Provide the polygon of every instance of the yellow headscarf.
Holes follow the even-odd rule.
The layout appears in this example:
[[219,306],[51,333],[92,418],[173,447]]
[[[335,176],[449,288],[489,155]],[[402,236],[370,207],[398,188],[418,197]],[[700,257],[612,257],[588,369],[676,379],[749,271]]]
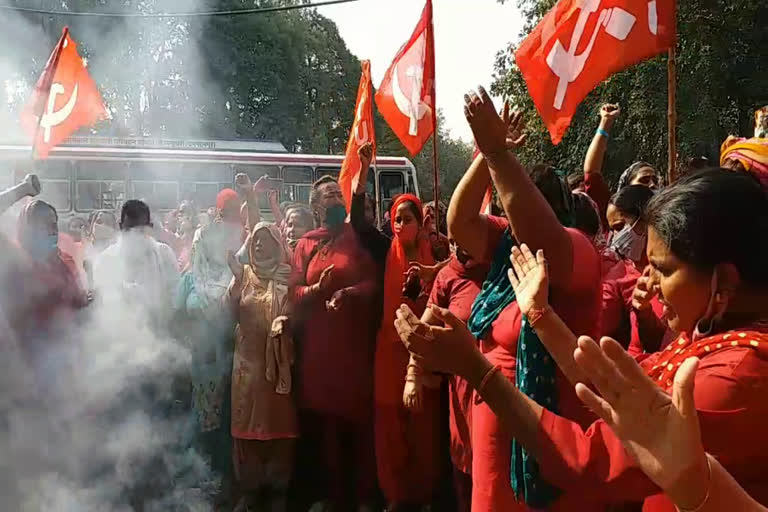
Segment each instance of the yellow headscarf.
[[746,170],[755,173],[764,184],[768,184],[768,138],[754,138],[748,139],[729,136],[721,146],[720,166],[724,166],[727,160],[735,160],[741,163]]

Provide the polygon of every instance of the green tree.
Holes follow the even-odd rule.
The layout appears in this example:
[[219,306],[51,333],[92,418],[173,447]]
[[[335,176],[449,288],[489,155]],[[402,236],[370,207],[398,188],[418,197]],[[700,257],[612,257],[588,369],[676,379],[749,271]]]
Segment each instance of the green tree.
[[[768,75],[766,71],[768,51],[768,36],[762,20],[768,19],[768,4],[751,0],[691,0],[678,3],[677,90],[677,131],[680,160],[693,156],[707,156],[713,163],[718,161],[720,143],[730,134],[752,134],[753,110],[768,103]],[[564,139],[557,147],[552,145],[527,91],[527,87],[513,59],[514,46],[499,52],[493,93],[510,98],[516,107],[524,110],[529,121],[530,137],[523,154],[527,162],[546,162],[569,172],[580,170],[584,156],[597,124],[597,114],[602,103],[613,102],[621,104],[623,113],[615,128],[606,159],[605,172],[614,181],[633,160],[646,160],[663,170],[667,169],[667,56],[659,56],[615,75],[601,84],[582,102]],[[526,21],[521,37],[525,37],[554,4],[555,0],[519,0],[518,5]]]

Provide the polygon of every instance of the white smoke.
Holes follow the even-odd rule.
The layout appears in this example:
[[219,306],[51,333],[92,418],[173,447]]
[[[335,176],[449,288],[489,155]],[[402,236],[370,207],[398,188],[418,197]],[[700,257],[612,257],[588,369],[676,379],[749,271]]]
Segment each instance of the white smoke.
[[[190,351],[164,329],[151,324],[150,313],[139,307],[97,300],[73,319],[57,321],[52,334],[21,348],[4,316],[0,311],[0,492],[3,511],[133,511],[141,500],[144,510],[210,510],[210,500],[219,482],[193,447],[195,427],[186,398]],[[72,35],[89,59],[89,67],[122,133],[184,138],[188,130],[200,133],[194,96],[217,93],[206,89],[199,44],[188,22],[170,19],[153,22],[126,19],[105,32],[103,24],[77,22]],[[0,18],[0,139],[24,140],[18,124],[19,107],[24,104],[51,51],[50,35],[71,19],[25,16],[3,9]],[[158,10],[207,10],[207,1],[157,1],[144,2]],[[62,1],[16,2],[18,6],[78,10],[90,2]],[[164,93],[173,81],[182,82],[189,104],[171,103]],[[162,110],[179,114],[161,127],[165,133],[147,133],[160,125],[147,117]],[[154,51],[147,52],[124,45],[138,29]],[[15,290],[4,289],[0,291],[0,304],[7,306],[18,300]],[[8,212],[2,217],[3,231],[13,234],[16,212]],[[129,2],[108,2],[109,9],[136,12]],[[7,253],[0,256],[0,280],[10,267]]]

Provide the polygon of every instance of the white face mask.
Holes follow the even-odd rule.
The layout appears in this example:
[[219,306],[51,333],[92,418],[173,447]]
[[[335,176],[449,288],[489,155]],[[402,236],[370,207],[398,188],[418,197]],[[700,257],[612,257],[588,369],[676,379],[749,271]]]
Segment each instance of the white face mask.
[[621,256],[636,262],[641,260],[646,249],[647,237],[647,232],[640,235],[635,232],[634,228],[638,221],[631,225],[625,224],[624,228],[615,235],[613,237],[611,241],[611,247]]

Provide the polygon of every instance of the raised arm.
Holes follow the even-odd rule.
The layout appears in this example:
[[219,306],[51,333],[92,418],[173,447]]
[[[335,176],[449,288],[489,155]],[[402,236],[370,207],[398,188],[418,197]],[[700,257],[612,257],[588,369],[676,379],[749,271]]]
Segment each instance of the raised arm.
[[272,212],[274,219],[274,223],[279,226],[283,224],[284,218],[283,212],[281,211],[280,206],[278,200],[278,191],[275,189],[269,189],[267,193],[271,212]]
[[358,153],[358,157],[361,163],[359,178],[357,185],[352,192],[350,211],[350,222],[352,226],[357,233],[365,233],[376,227],[370,225],[365,218],[365,200],[366,184],[373,152],[373,146],[369,142],[359,148]]
[[9,188],[2,192],[0,192],[0,215],[6,211],[17,202],[23,198],[28,196],[33,197],[38,195],[41,191],[41,186],[37,176],[33,174],[28,174],[21,183]]
[[604,159],[612,127],[621,112],[619,105],[613,104],[605,104],[601,107],[600,114],[600,123],[587,152],[584,163],[585,179],[587,174],[602,174]]
[[260,177],[256,184],[252,185],[250,179],[246,173],[238,173],[235,178],[235,187],[241,199],[245,201],[247,214],[246,227],[249,233],[261,220],[258,198],[258,192],[263,189],[265,183],[266,176]]
[[611,192],[602,174],[603,165],[611,130],[616,119],[621,113],[619,105],[604,104],[600,112],[600,123],[595,135],[586,155],[584,165],[584,190],[591,199],[597,204],[602,225],[604,229],[608,229],[606,214]]
[[[494,109],[493,103],[487,92],[481,87],[478,94],[473,92],[465,97],[465,115],[472,129],[478,147],[488,162],[491,177],[500,198],[513,233],[518,242],[525,242],[533,251],[544,250],[548,256],[550,264],[550,276],[553,286],[565,285],[569,282],[573,269],[573,250],[569,236],[542,194],[534,184],[507,144],[507,135],[508,129],[504,121]],[[508,117],[508,107],[505,105],[505,117]]]
[[480,212],[485,194],[490,182],[490,176],[488,166],[483,155],[479,154],[474,160],[456,187],[450,202],[447,215],[448,229],[456,243],[463,248],[474,258],[480,260],[484,258],[488,242],[488,227]]

